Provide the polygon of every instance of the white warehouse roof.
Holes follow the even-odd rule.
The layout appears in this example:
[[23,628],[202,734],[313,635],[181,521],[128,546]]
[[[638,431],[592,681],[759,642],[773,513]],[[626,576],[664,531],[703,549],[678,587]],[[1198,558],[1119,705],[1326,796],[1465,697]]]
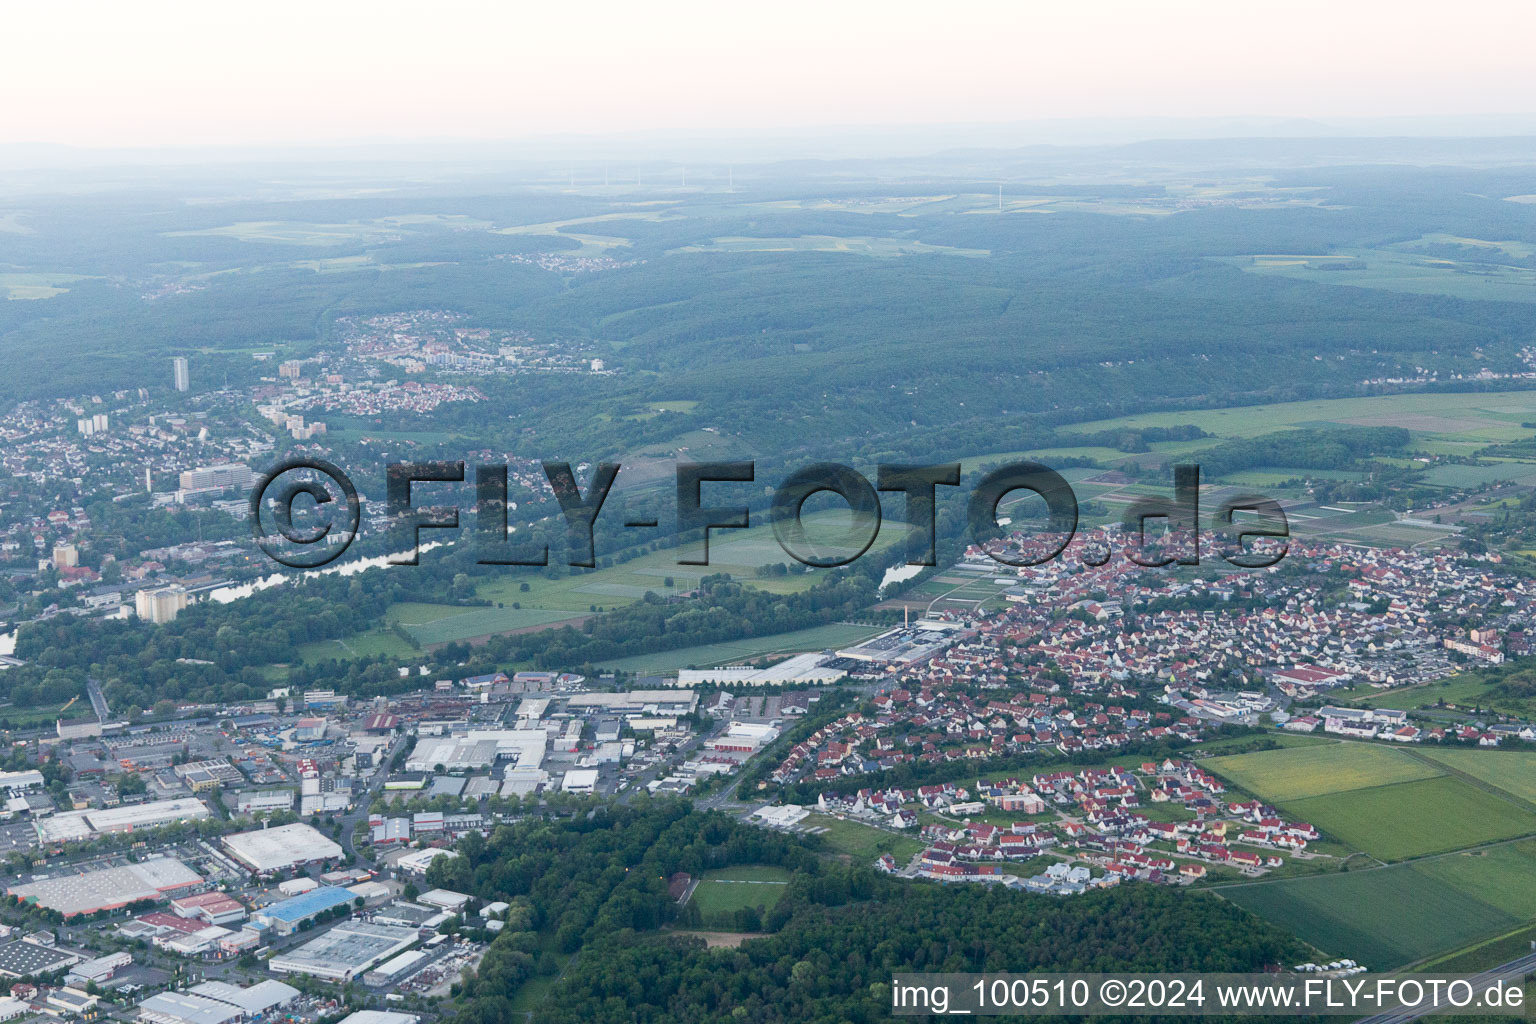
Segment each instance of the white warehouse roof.
[[223,842],[228,851],[244,865],[257,872],[277,871],[303,864],[339,858],[343,853],[342,848],[317,830],[305,823],[294,823],[286,825],[238,833],[224,837]]

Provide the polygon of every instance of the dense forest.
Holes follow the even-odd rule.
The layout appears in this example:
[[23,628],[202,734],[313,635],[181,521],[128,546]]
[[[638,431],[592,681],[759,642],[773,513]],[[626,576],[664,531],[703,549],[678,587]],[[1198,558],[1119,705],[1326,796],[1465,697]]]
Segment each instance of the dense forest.
[[[1294,939],[1216,897],[1139,884],[1068,900],[979,886],[948,886],[882,877],[866,867],[824,858],[809,840],[766,832],[673,800],[600,808],[562,820],[529,819],[460,841],[461,858],[434,861],[428,882],[511,904],[508,920],[476,972],[460,989],[452,1019],[458,1024],[510,1024],[523,1016],[512,1008],[520,986],[538,975],[561,975],[532,1011],[535,1022],[690,1024],[728,1020],[776,1022],[859,1022],[889,1019],[889,978],[895,971],[1114,970],[1256,971],[1303,955]],[[766,935],[733,948],[707,949],[702,937],[678,935],[665,926],[688,922],[667,889],[673,875],[747,863],[783,867],[794,873],[785,895],[762,921]]]

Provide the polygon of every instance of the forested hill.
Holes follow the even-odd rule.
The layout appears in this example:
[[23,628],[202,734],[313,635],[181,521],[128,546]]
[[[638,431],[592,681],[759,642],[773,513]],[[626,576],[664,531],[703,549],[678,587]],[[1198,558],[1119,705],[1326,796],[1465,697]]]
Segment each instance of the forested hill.
[[[1536,321],[1529,282],[1536,271],[1536,205],[1507,200],[1536,193],[1536,170],[1443,171],[1408,167],[1301,168],[1222,181],[1145,167],[1142,185],[1021,179],[1005,184],[999,207],[995,180],[791,182],[739,167],[731,191],[622,189],[554,194],[529,184],[488,196],[439,182],[403,196],[188,204],[161,194],[104,195],[89,208],[43,196],[17,205],[5,260],[18,272],[57,281],[48,298],[0,304],[0,343],[11,360],[0,390],[5,401],[134,387],[163,387],[168,356],[195,353],[200,380],[250,387],[264,371],[248,354],[262,347],[305,358],[334,347],[337,318],[414,309],[456,310],[469,326],[523,333],[541,346],[579,345],[613,373],[476,377],[489,402],[444,406],[429,417],[404,414],[350,426],[432,431],[451,440],[443,454],[462,455],[465,445],[593,460],[655,444],[695,446],[704,427],[748,453],[904,453],[913,439],[958,458],[981,436],[1016,449],[1031,431],[1136,412],[1369,393],[1381,380],[1519,373]],[[570,268],[595,254],[608,262],[588,273]]]

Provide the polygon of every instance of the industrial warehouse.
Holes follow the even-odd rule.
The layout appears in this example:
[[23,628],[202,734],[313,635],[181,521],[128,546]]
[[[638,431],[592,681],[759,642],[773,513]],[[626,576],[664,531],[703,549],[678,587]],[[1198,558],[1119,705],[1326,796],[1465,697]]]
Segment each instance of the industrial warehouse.
[[264,908],[254,915],[256,921],[271,929],[274,934],[285,937],[320,915],[337,907],[349,905],[362,897],[343,887],[321,886]]
[[500,760],[508,760],[518,768],[537,769],[545,756],[548,734],[542,729],[495,729],[491,730],[470,730],[462,736],[421,738],[405,765],[407,771],[431,772],[436,770],[461,771],[488,767]]
[[13,979],[28,977],[44,977],[80,962],[85,958],[78,955],[30,940],[17,940],[0,945],[0,976]]
[[302,823],[291,824],[239,833],[223,837],[222,841],[229,854],[247,868],[259,874],[270,874],[291,869],[306,864],[323,862],[340,858],[343,852],[340,846],[309,825]]
[[144,1000],[139,1007],[139,1020],[147,1024],[229,1024],[252,1019],[287,1005],[300,995],[299,990],[281,982],[268,979],[247,988],[242,988],[220,981],[206,981],[181,992],[172,991],[156,994]]
[[66,917],[119,908],[141,900],[161,899],[199,885],[204,881],[200,875],[175,858],[160,857],[133,864],[41,879],[8,888],[8,893],[17,898],[60,913]]
[[370,923],[348,922],[336,926],[321,936],[297,948],[274,956],[268,963],[269,970],[278,973],[302,974],[325,980],[347,983],[376,965],[395,956],[416,942],[420,934],[416,928]]
[[38,818],[34,821],[39,843],[46,846],[85,840],[101,834],[129,832],[183,822],[208,819],[212,813],[205,803],[195,798],[180,798],[85,811],[67,812]]

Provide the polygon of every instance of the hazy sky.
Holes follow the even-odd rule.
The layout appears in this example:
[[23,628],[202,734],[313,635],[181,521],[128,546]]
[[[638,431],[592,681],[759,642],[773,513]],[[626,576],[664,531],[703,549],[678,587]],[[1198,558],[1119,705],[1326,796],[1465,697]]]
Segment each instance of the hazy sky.
[[822,125],[994,122],[1076,117],[1273,115],[1302,117],[1526,113],[1536,108],[1536,4],[1525,0],[1302,0],[1265,4],[1226,0],[1076,0],[1045,2],[701,2],[558,3],[358,0],[264,0],[260,2],[59,1],[7,5],[0,84],[0,143],[51,142],[99,147],[433,139],[505,139],[531,135],[643,131],[736,137]]

